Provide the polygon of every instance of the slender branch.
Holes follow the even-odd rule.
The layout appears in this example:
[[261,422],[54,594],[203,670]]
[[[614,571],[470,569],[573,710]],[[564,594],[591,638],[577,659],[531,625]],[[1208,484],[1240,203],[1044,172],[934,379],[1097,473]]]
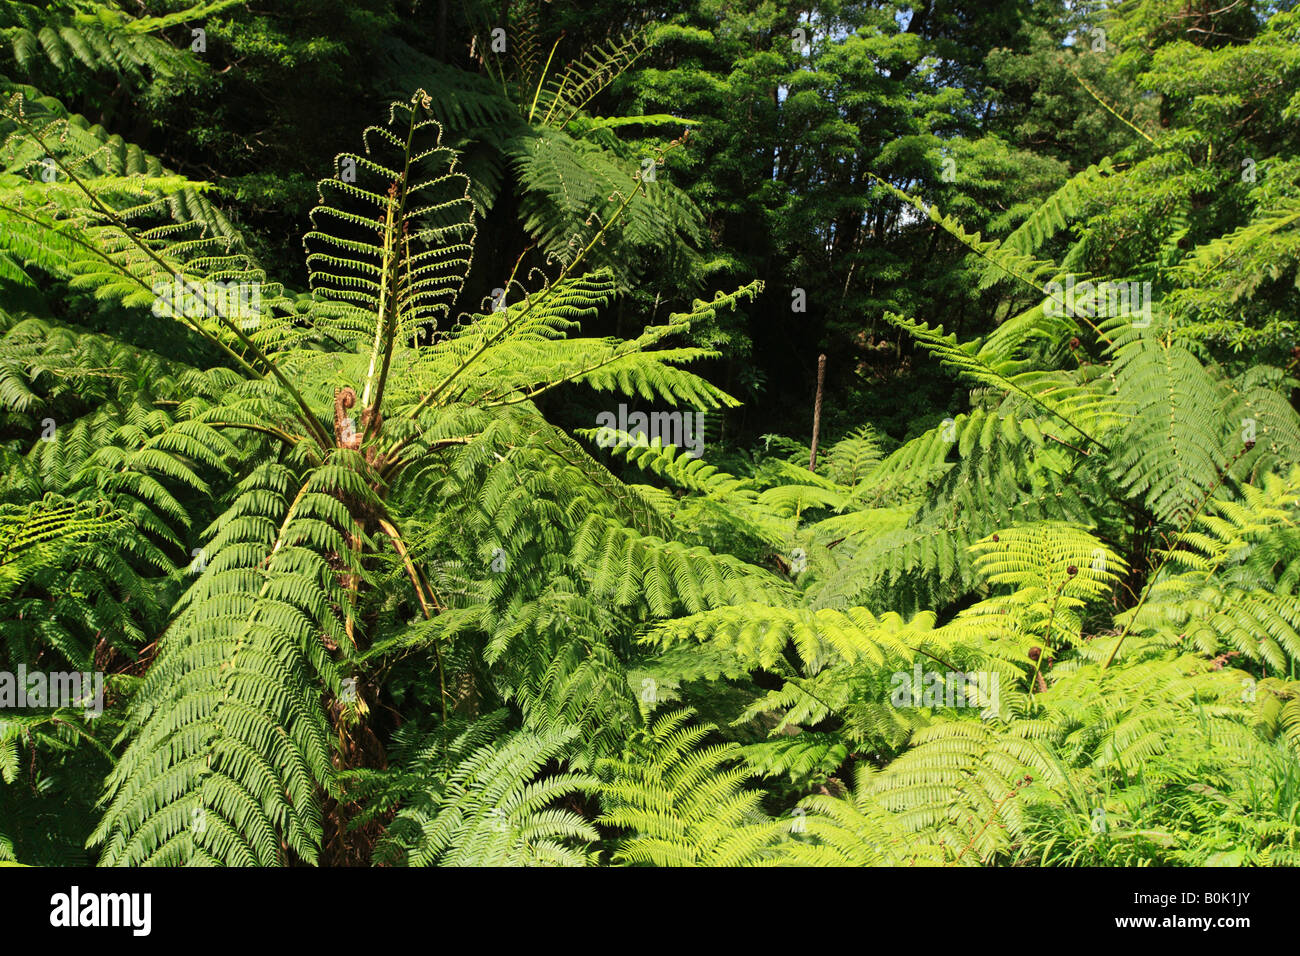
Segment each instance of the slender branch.
[[239,422],[212,421],[203,422],[213,428],[230,428],[254,431],[263,433],[277,437],[292,446],[296,446],[303,440],[301,436],[296,436],[273,426],[264,426]]
[[[379,521],[380,526],[392,542],[402,561],[415,590],[416,596],[426,620],[431,620],[433,615],[430,609],[431,602],[437,607],[431,593],[427,601],[420,574],[411,559],[403,538],[396,526],[390,521],[381,517]],[[446,701],[447,697],[442,658],[438,644],[434,640],[434,647],[440,687],[440,700],[442,719],[445,723],[447,717]]]
[[[411,116],[404,152],[404,166],[399,182],[395,183],[387,206],[383,253],[385,260],[382,267],[379,313],[376,320],[376,337],[370,361],[370,368],[362,399],[362,408],[370,407],[374,409],[366,425],[362,438],[363,445],[379,419],[382,398],[391,363],[391,358],[397,330],[400,305],[397,298],[397,268],[400,260],[395,251],[399,241],[403,243],[403,251],[408,267],[408,284],[410,263],[409,237],[405,234],[406,218],[406,205],[409,194],[411,169],[411,154],[414,138],[418,103],[413,99],[410,109]],[[369,399],[376,359],[383,333],[387,333],[383,346],[383,361],[373,406]],[[399,221],[404,229],[400,239],[395,234]]]
[[1156,140],[1118,112],[1107,100],[1089,86],[1072,66],[1069,66],[1070,71],[1076,80],[1097,102],[1118,119],[1153,145]]
[[[527,122],[531,124],[542,89],[543,85],[556,51],[565,34],[562,32],[553,45],[545,65],[539,75],[536,90],[527,115]],[[561,93],[568,80],[568,73],[566,72],[560,88]],[[546,119],[549,119],[550,111],[548,111]],[[553,103],[551,109],[555,108]],[[559,95],[557,91],[557,100]]]
[[810,458],[808,470],[815,473],[819,437],[826,363],[826,356],[824,352],[819,356],[816,392],[815,396]]

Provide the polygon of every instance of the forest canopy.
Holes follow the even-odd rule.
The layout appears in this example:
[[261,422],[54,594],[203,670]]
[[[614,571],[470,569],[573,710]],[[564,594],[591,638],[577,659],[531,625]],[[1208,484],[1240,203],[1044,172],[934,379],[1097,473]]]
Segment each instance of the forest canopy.
[[1300,864],[1300,340],[1300,12],[1293,4],[1214,0],[773,3],[769,0],[60,0],[0,3],[0,861],[27,865],[438,866],[1229,866]]

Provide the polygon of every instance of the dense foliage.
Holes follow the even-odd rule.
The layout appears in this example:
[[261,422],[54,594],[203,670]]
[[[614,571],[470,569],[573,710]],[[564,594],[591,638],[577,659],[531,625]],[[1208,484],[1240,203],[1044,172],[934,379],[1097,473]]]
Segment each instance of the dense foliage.
[[[1130,0],[1121,4],[750,2],[149,2],[0,3],[0,861],[118,865],[1293,865],[1300,862],[1300,423],[1294,402],[1300,246],[1300,13],[1285,4]],[[86,676],[77,700],[56,700],[54,674]]]

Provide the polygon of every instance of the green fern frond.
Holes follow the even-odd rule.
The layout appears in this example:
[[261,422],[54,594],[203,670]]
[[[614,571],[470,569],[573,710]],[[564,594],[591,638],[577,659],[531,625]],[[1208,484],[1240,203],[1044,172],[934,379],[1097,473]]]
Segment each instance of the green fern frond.
[[338,610],[349,602],[324,554],[347,555],[351,518],[335,494],[341,476],[327,468],[299,477],[286,467],[267,464],[241,483],[230,508],[210,531],[206,567],[178,605],[176,617],[131,707],[132,742],[107,782],[104,815],[90,842],[103,845],[101,861],[107,865],[182,864],[274,865],[293,858],[314,862],[322,839],[321,794],[333,788],[325,719],[317,686],[319,681],[338,694],[339,676],[323,642],[347,645]]
[[317,298],[341,303],[346,307],[338,317],[318,317],[316,326],[347,347],[370,347],[370,364],[362,405],[369,406],[372,388],[380,392],[395,342],[416,342],[422,328],[444,325],[470,266],[475,231],[467,178],[457,170],[458,154],[442,144],[442,127],[427,114],[431,97],[419,90],[408,103],[392,103],[386,126],[370,126],[363,134],[364,152],[336,156],[336,176],[319,181],[321,203],[310,214],[312,227],[304,236],[310,285]]
[[449,771],[438,768],[429,749],[411,771],[423,775],[418,791],[407,797],[377,851],[379,858],[412,866],[583,866],[592,861],[592,854],[585,849],[599,838],[592,825],[571,810],[556,807],[558,802],[573,795],[594,791],[600,783],[595,778],[570,772],[540,774],[544,765],[561,758],[578,733],[571,727],[537,734],[516,731],[461,756]]
[[759,808],[761,793],[743,788],[749,775],[739,761],[740,751],[735,743],[700,747],[711,730],[707,725],[690,725],[691,710],[680,710],[661,717],[636,738],[626,755],[603,766],[601,796],[604,811],[598,823],[629,832],[618,840],[612,861],[626,865],[683,866],[735,866],[752,864],[764,858],[789,824],[766,818]]

